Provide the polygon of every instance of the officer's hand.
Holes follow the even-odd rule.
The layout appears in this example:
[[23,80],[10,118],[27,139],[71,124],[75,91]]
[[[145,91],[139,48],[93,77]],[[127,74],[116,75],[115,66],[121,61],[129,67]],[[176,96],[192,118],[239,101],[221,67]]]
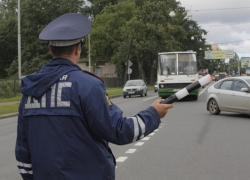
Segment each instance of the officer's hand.
[[171,104],[163,104],[159,103],[164,99],[158,99],[154,101],[151,105],[152,106],[156,109],[158,113],[160,118],[162,118],[167,114],[168,110],[169,109],[173,107],[173,105]]

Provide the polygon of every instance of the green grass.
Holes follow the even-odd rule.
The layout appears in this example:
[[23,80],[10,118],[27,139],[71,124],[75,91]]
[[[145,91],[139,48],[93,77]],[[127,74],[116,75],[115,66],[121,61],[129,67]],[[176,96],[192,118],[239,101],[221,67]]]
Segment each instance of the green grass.
[[0,115],[14,113],[18,111],[19,103],[14,104],[1,106],[0,107]]
[[10,98],[2,98],[0,99],[0,103],[5,102],[11,102],[16,101],[20,101],[21,97],[21,95],[18,96]]
[[106,90],[108,94],[110,97],[116,95],[121,95],[122,93],[122,89],[124,88],[120,87],[116,87],[114,88],[107,88]]
[[[18,110],[19,103],[14,104],[4,105],[0,106],[0,115],[6,114],[13,113],[17,112]],[[110,97],[111,97],[115,95],[122,95],[122,89],[124,88],[120,87],[116,87],[114,88],[108,88],[106,89],[109,96]],[[0,99],[0,103],[5,102],[9,102],[20,101],[21,97],[21,96],[22,95],[10,98]],[[153,88],[153,86],[148,86],[148,90],[152,90]]]

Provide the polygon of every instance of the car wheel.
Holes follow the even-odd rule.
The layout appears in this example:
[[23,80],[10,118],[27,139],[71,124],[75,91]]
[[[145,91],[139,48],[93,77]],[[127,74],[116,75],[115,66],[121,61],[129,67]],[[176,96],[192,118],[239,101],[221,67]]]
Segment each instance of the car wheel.
[[208,107],[209,111],[212,115],[217,115],[221,112],[220,111],[217,101],[214,99],[210,99],[208,103]]
[[145,96],[147,96],[147,91],[146,89]]
[[143,93],[144,93],[142,89],[141,93],[141,97],[143,97]]
[[126,98],[126,95],[123,95],[124,98]]
[[131,95],[129,95],[129,98],[131,98]]

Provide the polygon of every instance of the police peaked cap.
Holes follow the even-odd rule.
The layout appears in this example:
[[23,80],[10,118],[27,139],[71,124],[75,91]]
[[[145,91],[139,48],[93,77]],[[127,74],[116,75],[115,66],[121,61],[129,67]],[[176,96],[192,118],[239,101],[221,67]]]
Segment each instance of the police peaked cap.
[[84,37],[90,33],[91,29],[91,23],[89,19],[85,16],[78,13],[69,13],[60,16],[52,21],[43,29],[39,36],[39,40],[49,41],[50,45],[54,46],[61,47],[69,46],[77,44],[81,42],[83,37]]

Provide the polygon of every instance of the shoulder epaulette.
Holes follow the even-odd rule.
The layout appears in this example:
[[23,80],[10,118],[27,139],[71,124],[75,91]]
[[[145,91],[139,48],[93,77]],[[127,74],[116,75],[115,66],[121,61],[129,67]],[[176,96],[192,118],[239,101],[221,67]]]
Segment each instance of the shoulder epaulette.
[[84,72],[95,77],[99,79],[104,83],[104,79],[91,72],[84,70],[82,71]]

